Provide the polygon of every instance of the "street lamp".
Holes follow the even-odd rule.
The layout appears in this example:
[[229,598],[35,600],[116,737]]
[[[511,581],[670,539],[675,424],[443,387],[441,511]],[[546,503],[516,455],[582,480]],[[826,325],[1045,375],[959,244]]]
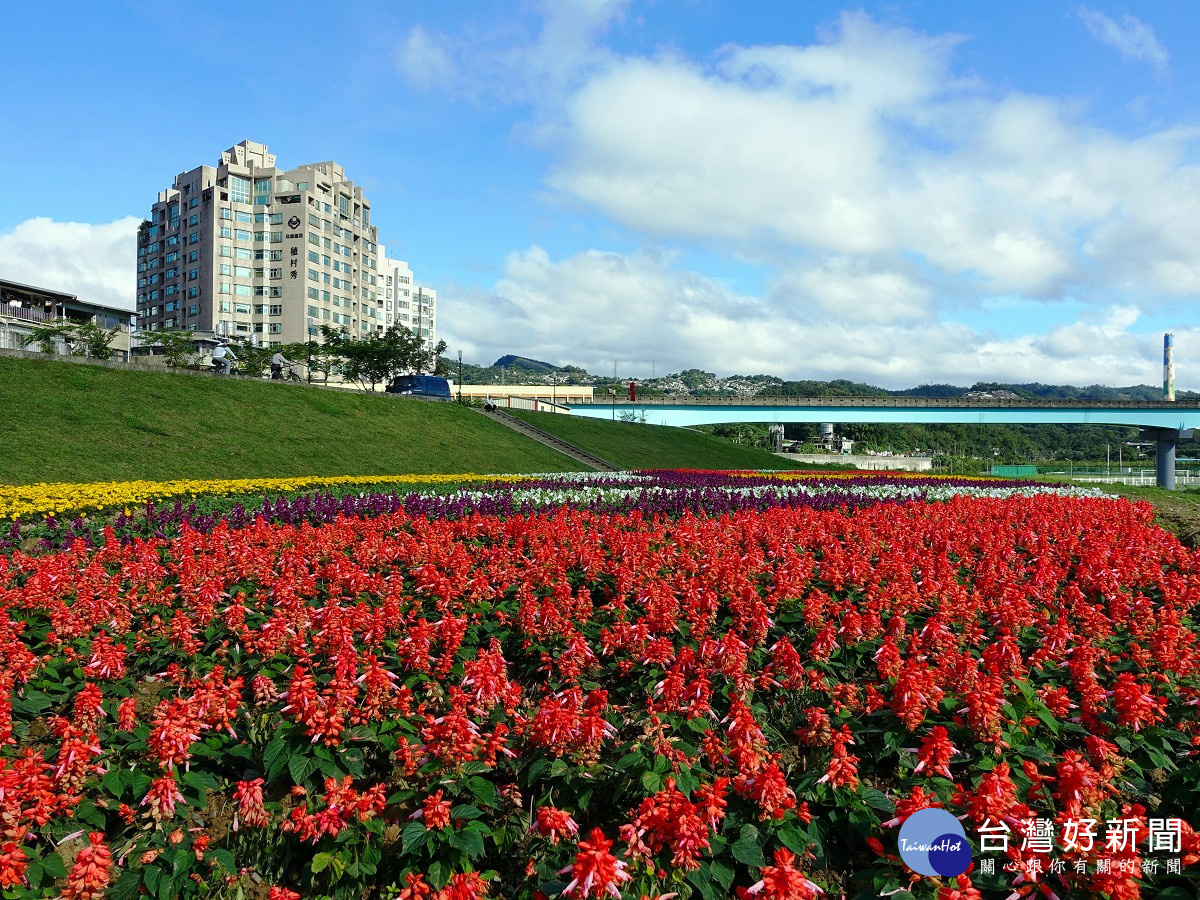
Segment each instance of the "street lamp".
[[612,402],[612,419],[615,423],[615,399],[616,393],[615,389],[609,389],[610,394]]
[[557,403],[556,398],[557,374],[556,372],[552,372],[552,412],[556,412]]
[[461,387],[462,385],[462,352],[460,348],[458,352],[458,401],[461,405],[462,399]]

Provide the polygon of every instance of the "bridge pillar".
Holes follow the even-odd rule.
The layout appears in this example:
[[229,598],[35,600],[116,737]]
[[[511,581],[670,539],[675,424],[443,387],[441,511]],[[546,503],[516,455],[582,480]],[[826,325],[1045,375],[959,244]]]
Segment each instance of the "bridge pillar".
[[1156,485],[1169,490],[1176,490],[1176,445],[1179,439],[1192,437],[1192,430],[1152,428],[1146,430],[1146,436],[1156,441]]

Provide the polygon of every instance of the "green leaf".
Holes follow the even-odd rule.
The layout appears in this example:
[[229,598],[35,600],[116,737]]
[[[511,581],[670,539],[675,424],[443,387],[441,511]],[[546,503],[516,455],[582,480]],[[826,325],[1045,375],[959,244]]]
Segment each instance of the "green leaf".
[[482,811],[473,805],[465,804],[460,804],[452,808],[451,815],[452,819],[478,819],[483,815]]
[[700,867],[688,873],[687,880],[695,886],[704,900],[721,900],[725,895],[712,878],[709,863],[701,862]]
[[30,888],[37,888],[42,880],[43,869],[41,864],[36,860],[30,860],[26,868],[25,879]]
[[469,789],[479,803],[486,807],[495,806],[499,799],[498,791],[492,782],[479,776],[474,776],[467,781]]
[[401,838],[402,853],[406,854],[411,850],[417,849],[425,844],[428,838],[428,831],[424,824],[420,822],[411,822],[404,828]]
[[220,849],[211,851],[207,854],[207,858],[218,863],[224,870],[228,874],[234,874],[237,870],[236,860],[233,853],[228,850]]
[[766,860],[763,854],[758,830],[755,826],[748,824],[742,827],[738,840],[730,846],[730,853],[737,860],[747,865],[760,867],[766,864]]
[[289,773],[296,785],[300,785],[315,771],[319,764],[319,762],[311,757],[299,754],[295,754],[288,759],[287,766]]
[[653,793],[658,792],[662,786],[662,781],[659,774],[652,771],[644,772],[641,778],[641,784],[646,791]]
[[288,765],[287,743],[281,736],[276,735],[268,744],[264,752],[264,763],[266,770],[266,776],[268,781],[274,780]]
[[[152,894],[156,894],[158,886],[163,879],[163,873],[156,867],[151,866],[143,868],[144,876],[144,880],[147,887]],[[65,870],[63,876],[65,878]]]
[[333,854],[326,852],[315,854],[311,866],[311,871],[315,874],[322,872],[331,864],[334,858]]
[[484,851],[484,842],[481,834],[477,830],[465,829],[460,831],[452,832],[449,841],[452,846],[463,850],[471,858],[476,858],[482,855]]
[[451,873],[447,864],[440,860],[436,860],[428,866],[427,874],[430,885],[436,890],[440,891],[445,886],[449,879]]
[[733,868],[718,860],[713,860],[710,866],[710,870],[713,878],[728,892],[735,878],[735,873]]
[[116,882],[107,889],[105,896],[114,900],[132,900],[137,897],[142,883],[143,870],[137,869],[130,869],[123,872]]
[[867,788],[859,793],[865,803],[874,808],[890,815],[895,813],[895,804],[882,792],[873,788]]
[[64,862],[58,853],[51,852],[41,859],[42,870],[51,877],[55,879],[65,879],[67,874]]

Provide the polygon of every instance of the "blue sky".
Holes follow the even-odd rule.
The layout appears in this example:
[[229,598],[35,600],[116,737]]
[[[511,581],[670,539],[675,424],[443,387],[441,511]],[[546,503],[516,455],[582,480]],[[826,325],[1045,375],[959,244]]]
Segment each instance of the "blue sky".
[[1200,389],[1200,22],[1193,3],[917,2],[864,3],[686,0],[446,0],[436,5],[371,1],[262,3],[253,8],[219,3],[115,0],[109,3],[5,4],[6,52],[0,56],[0,275],[133,308],[135,226],[171,179],[246,138],[267,143],[283,168],[333,158],[368,192],[381,241],[439,295],[439,336],[469,361],[487,364],[506,352],[638,378],[696,367],[719,373],[862,381],[896,388],[935,382],[1158,383],[1163,331],[1176,334],[1177,384]]

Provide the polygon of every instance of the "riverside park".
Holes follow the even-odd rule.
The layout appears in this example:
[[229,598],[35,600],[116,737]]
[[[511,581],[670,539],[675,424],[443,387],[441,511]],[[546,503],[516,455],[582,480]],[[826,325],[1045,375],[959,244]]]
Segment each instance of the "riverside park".
[[[45,362],[0,360],[0,367],[38,366],[5,379],[10,438],[0,476],[0,887],[4,897],[305,898],[869,898],[1195,898],[1200,858],[1200,662],[1196,618],[1200,579],[1189,492],[1110,493],[1074,483],[789,467],[782,458],[677,429],[597,420],[588,450],[623,469],[598,474],[459,405],[329,393],[314,387],[100,370]],[[964,836],[968,852],[947,861],[904,829],[929,815]]]

